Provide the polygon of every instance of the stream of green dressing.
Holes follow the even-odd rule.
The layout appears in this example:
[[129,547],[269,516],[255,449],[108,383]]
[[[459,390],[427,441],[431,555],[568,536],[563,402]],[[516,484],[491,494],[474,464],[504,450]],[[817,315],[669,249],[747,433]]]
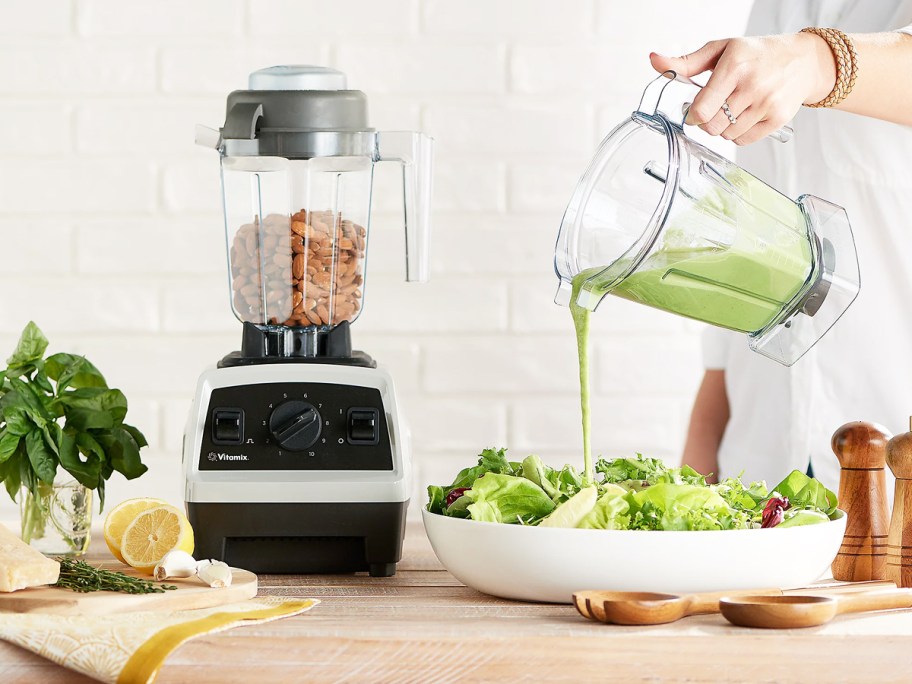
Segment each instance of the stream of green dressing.
[[576,336],[579,365],[580,399],[582,423],[584,464],[582,476],[584,487],[594,483],[594,470],[591,454],[591,440],[590,436],[591,420],[590,415],[588,346],[590,310],[577,304],[577,298],[580,289],[591,273],[584,270],[572,280],[572,293],[570,303],[570,309],[574,324]]

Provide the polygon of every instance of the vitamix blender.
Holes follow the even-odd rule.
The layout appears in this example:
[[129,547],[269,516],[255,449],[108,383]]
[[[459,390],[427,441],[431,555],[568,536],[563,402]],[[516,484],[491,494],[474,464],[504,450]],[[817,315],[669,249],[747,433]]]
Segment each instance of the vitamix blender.
[[185,498],[199,557],[214,558],[257,572],[343,572],[367,570],[374,576],[392,576],[399,560],[410,484],[409,442],[390,375],[363,351],[352,351],[350,329],[364,303],[365,269],[374,163],[389,160],[402,164],[407,281],[426,281],[432,153],[432,139],[416,132],[377,132],[368,126],[366,94],[347,88],[344,73],[320,67],[286,66],[260,70],[250,75],[249,88],[228,95],[225,125],[218,131],[200,128],[197,141],[219,150],[232,307],[243,324],[242,346],[200,376],[184,439]]

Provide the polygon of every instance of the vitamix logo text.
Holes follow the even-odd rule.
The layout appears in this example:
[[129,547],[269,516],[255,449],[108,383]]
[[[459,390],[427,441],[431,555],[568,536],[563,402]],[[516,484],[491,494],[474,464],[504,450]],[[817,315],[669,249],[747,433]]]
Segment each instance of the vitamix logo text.
[[222,452],[209,452],[208,456],[208,460],[213,462],[218,461],[248,461],[249,459],[247,455],[243,454],[229,454]]

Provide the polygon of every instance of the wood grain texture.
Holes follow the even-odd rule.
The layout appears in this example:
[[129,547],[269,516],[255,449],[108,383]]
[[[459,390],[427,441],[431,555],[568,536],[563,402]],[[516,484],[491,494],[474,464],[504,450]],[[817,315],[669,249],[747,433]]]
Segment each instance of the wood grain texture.
[[[218,588],[208,587],[195,578],[170,579],[165,582],[178,588],[161,593],[136,595],[114,592],[101,592],[81,593],[62,588],[48,587],[29,588],[7,594],[0,594],[0,612],[26,613],[35,612],[63,615],[93,615],[143,611],[168,611],[204,608],[244,601],[257,595],[257,575],[244,570],[234,570],[230,587]],[[150,578],[116,561],[95,564],[108,569],[144,579]]]
[[[518,602],[486,596],[461,585],[438,565],[419,523],[408,525],[401,577],[372,579],[364,575],[324,576],[260,576],[261,594],[322,598],[323,602],[307,614],[194,639],[179,648],[167,661],[156,684],[224,684],[233,682],[308,683],[374,682],[428,684],[450,682],[675,682],[775,682],[785,684],[830,681],[856,683],[907,682],[912,663],[912,612],[841,618],[815,630],[760,633],[730,626],[718,615],[692,617],[666,626],[624,627],[601,624],[580,617],[572,606]],[[0,641],[0,682],[12,684],[86,684],[90,681]],[[105,556],[103,544],[92,547],[97,559]]]
[[886,561],[886,577],[902,587],[912,587],[912,432],[898,435],[889,441],[886,451],[886,461],[896,479],[893,510],[888,539]]
[[833,577],[838,580],[849,581],[886,579],[886,547],[890,521],[887,500],[885,470],[886,448],[891,435],[883,426],[856,420],[841,426],[832,436],[832,448],[840,463],[841,469],[838,497],[840,507],[847,512],[847,525],[842,544],[832,566]]

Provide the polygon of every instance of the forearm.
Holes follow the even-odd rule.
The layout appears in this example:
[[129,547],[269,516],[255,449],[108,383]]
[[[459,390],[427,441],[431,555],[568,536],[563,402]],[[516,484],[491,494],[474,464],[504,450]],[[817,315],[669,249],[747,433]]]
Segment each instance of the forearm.
[[[912,90],[909,86],[909,76],[912,72],[912,35],[894,32],[850,35],[856,49],[858,65],[857,80],[851,93],[835,109],[885,120],[904,125],[912,125]],[[823,55],[822,60],[829,60],[829,65],[820,67],[826,75],[833,71],[833,56],[823,39],[816,38],[818,53],[821,45],[829,55]],[[835,74],[828,80],[831,88]]]
[[712,481],[718,480],[718,451],[729,417],[729,406],[725,386],[724,370],[707,370],[694,402],[682,459],[682,462],[702,473],[713,473]]

